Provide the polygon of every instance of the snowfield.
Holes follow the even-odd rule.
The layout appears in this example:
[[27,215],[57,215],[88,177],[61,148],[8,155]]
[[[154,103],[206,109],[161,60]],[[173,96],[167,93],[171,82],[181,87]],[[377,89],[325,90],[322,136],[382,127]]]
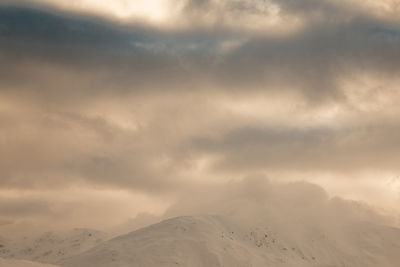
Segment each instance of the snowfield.
[[38,236],[13,240],[1,239],[0,237],[0,257],[8,259],[19,259],[52,264],[64,258],[81,253],[99,244],[108,239],[108,234],[99,231],[88,229],[73,229],[69,231],[59,232],[46,232]]
[[0,267],[58,267],[54,265],[45,264],[34,262],[22,260],[7,260],[0,258]]
[[306,229],[297,235],[281,232],[285,229],[274,229],[267,226],[244,227],[236,224],[223,217],[217,216],[202,216],[198,217],[180,217],[168,220],[110,240],[86,252],[58,262],[61,267],[122,267],[128,266],[137,267],[160,266],[170,267],[175,266],[205,267],[224,266],[228,267],[303,266],[313,266],[328,267],[341,266],[364,267],[398,267],[400,262],[400,230],[392,228],[367,224],[363,224],[344,226],[336,231],[326,232],[316,229]]
[[[177,266],[196,267],[290,267],[398,267],[400,262],[400,229],[366,223],[354,223],[325,228],[308,225],[304,227],[294,227],[297,223],[293,221],[293,228],[274,223],[259,223],[255,225],[239,223],[231,218],[219,216],[187,216],[170,219],[109,240],[92,242],[90,234],[103,237],[102,233],[85,230],[81,230],[72,235],[64,235],[65,240],[62,240],[60,235],[50,234],[43,235],[35,244],[40,244],[33,253],[21,253],[12,256],[16,258],[21,257],[27,258],[31,257],[30,261],[20,261],[9,259],[0,261],[0,267],[55,267],[44,263],[51,262],[60,267],[167,267]],[[65,254],[55,253],[51,255],[43,251],[53,251],[62,247]],[[39,261],[43,263],[35,263],[31,261]]]

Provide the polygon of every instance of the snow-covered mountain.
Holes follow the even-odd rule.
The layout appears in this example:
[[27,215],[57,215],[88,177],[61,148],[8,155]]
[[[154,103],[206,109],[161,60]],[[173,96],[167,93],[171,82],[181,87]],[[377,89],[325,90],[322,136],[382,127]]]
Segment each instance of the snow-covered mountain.
[[99,231],[88,229],[73,229],[73,230],[61,232],[47,232],[35,237],[29,238],[24,238],[20,240],[11,240],[0,239],[0,257],[7,259],[20,259],[46,263],[54,263],[64,258],[81,253],[101,243],[107,239],[107,234]]
[[59,261],[58,265],[65,267],[120,267],[125,266],[140,267],[161,266],[170,267],[174,266],[203,267],[225,266],[230,267],[303,266],[333,267],[338,266],[365,267],[398,267],[400,262],[400,229],[364,223],[351,224],[328,228],[295,228],[275,226],[271,228],[268,224],[252,226],[238,224],[224,217],[216,216],[201,216],[199,217],[181,217],[170,219],[148,227],[115,238],[105,242],[83,253]]
[[268,266],[281,267],[304,267],[308,266],[323,267],[378,267],[398,267],[400,260],[400,229],[369,223],[356,222],[318,226],[318,224],[305,224],[295,221],[288,224],[262,220],[252,220],[246,223],[232,217],[220,216],[186,216],[171,219],[107,240],[107,235],[101,232],[85,229],[78,229],[61,233],[46,233],[34,238],[16,242],[0,238],[0,267],[55,267],[45,263],[50,263],[63,267],[170,267],[174,266],[199,267],[225,266],[230,267],[264,267]]

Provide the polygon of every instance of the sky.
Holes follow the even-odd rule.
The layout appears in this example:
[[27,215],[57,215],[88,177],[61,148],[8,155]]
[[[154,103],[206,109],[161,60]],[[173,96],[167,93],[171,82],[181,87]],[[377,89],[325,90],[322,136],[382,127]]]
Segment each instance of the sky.
[[[400,211],[400,89],[400,0],[168,0],[80,0],[0,0],[0,232],[67,227],[88,227],[106,229],[146,223],[163,217],[203,211],[208,196],[221,208],[245,196],[252,199],[263,188],[282,203],[278,196],[283,192],[305,206],[315,193],[317,199],[352,200],[396,217]],[[237,192],[242,186],[248,190]]]

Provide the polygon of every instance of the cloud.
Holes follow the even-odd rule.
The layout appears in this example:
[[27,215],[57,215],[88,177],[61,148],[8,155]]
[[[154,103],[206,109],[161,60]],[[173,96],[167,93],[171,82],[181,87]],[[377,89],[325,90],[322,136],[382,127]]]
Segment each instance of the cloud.
[[[135,25],[123,26],[103,20],[86,17],[69,17],[61,13],[53,14],[27,9],[2,7],[3,38],[8,41],[4,44],[6,52],[4,64],[11,65],[13,73],[18,72],[30,77],[29,86],[35,88],[35,81],[42,87],[54,87],[55,81],[44,74],[31,69],[39,67],[57,69],[63,74],[54,73],[58,79],[72,79],[77,83],[68,87],[70,97],[81,97],[83,93],[77,94],[71,87],[84,88],[87,97],[105,90],[128,92],[140,90],[178,90],[189,87],[193,88],[216,87],[220,90],[238,91],[249,90],[292,90],[297,91],[310,100],[341,98],[346,99],[338,80],[351,78],[351,73],[359,71],[386,73],[390,77],[397,74],[398,48],[400,27],[398,23],[387,21],[359,12],[345,18],[339,17],[333,21],[327,18],[309,25],[289,35],[259,34],[217,26],[211,29],[162,30],[143,25]],[[8,75],[4,82],[10,86],[23,86],[22,81],[13,75]],[[95,88],[96,92],[87,91],[90,84]],[[236,44],[230,49],[224,50],[230,44]],[[58,91],[65,88],[61,85],[57,84]],[[29,25],[29,29],[20,25]],[[25,62],[23,65],[14,62]],[[323,10],[330,10],[327,6]],[[24,45],[29,41],[29,46]],[[16,41],[18,46],[13,45]]]
[[[18,4],[2,2],[0,9],[0,148],[0,188],[17,191],[16,196],[25,190],[39,192],[81,187],[98,192],[106,190],[125,190],[133,194],[144,194],[152,198],[163,197],[174,199],[198,186],[218,184],[230,179],[257,173],[293,172],[299,177],[310,176],[310,180],[323,171],[350,181],[363,179],[359,172],[369,171],[398,173],[398,103],[400,96],[397,91],[399,63],[400,23],[391,15],[391,3],[377,13],[371,5],[355,1],[272,1],[182,1],[166,27],[144,20],[111,19],[97,10],[73,12],[68,8],[25,1]],[[25,213],[16,206],[10,205],[11,209]],[[306,192],[296,200],[309,198]],[[360,189],[367,199],[367,190]]]
[[397,152],[399,145],[395,137],[398,133],[398,128],[393,125],[359,126],[339,129],[319,127],[312,128],[265,127],[252,125],[223,133],[221,136],[216,136],[209,138],[194,138],[192,142],[195,152],[214,155],[218,160],[214,163],[217,169],[221,168],[227,171],[236,172],[256,170],[261,171],[277,169],[284,170],[356,171],[372,169],[385,169],[398,170],[396,162],[391,160],[398,157]]
[[[117,148],[130,139],[143,138],[150,142],[150,138],[157,138],[153,132],[146,139],[146,130],[140,127],[138,131],[122,129],[112,121],[101,116],[81,115],[98,104],[123,98],[128,99],[123,105],[152,105],[151,98],[164,97],[165,93],[171,95],[165,106],[173,106],[175,101],[186,94],[192,94],[197,97],[220,100],[224,94],[240,95],[275,94],[297,94],[301,98],[292,98],[293,102],[305,100],[311,105],[328,105],[333,102],[346,111],[350,102],[349,95],[355,89],[343,87],[343,83],[362,73],[380,73],[389,80],[397,74],[398,25],[358,13],[347,20],[332,21],[328,19],[317,25],[310,25],[304,29],[289,36],[253,35],[245,32],[234,34],[226,29],[204,30],[164,31],[141,25],[123,26],[103,20],[94,20],[89,17],[71,17],[60,12],[55,14],[31,9],[4,7],[2,19],[4,44],[3,61],[4,77],[1,88],[4,97],[20,106],[27,105],[24,109],[30,119],[32,109],[37,111],[37,120],[30,126],[41,135],[38,125],[49,127],[48,131],[60,143],[59,137],[67,135],[80,139],[85,131],[100,138],[95,143],[101,140],[115,140],[115,136],[121,137],[113,143]],[[276,147],[283,143],[296,145],[283,153],[282,157],[294,158],[286,154],[299,155],[311,146],[323,147],[323,151],[315,151],[310,160],[338,149],[335,145],[348,135],[357,134],[364,136],[364,128],[356,129],[332,130],[327,127],[300,131],[294,127],[283,129],[273,126],[265,130],[247,124],[237,125],[222,137],[219,145],[234,151],[232,157],[239,155],[251,141],[254,145],[254,155],[252,164],[264,162],[268,152],[257,152],[261,147],[265,149],[277,141]],[[146,148],[132,144],[131,151],[136,150],[137,154],[121,152],[116,156],[114,149],[106,148],[107,152],[80,153],[81,146],[70,141],[71,159],[66,158],[62,168],[70,170],[69,176],[96,176],[98,181],[107,180],[114,175],[124,177],[124,173],[141,174],[145,177],[156,177],[144,161]],[[236,38],[247,40],[227,52],[220,52],[223,44]],[[12,114],[6,114],[10,136],[24,114],[18,114],[12,123]],[[304,5],[281,2],[291,10],[297,10]],[[198,149],[205,151],[211,141],[204,141],[194,145],[204,144]],[[366,138],[376,138],[387,133],[381,132],[376,135],[367,133]],[[141,124],[148,124],[146,117],[151,114],[142,114]],[[190,113],[191,105],[182,105],[182,110]],[[169,127],[167,123],[158,122],[160,128]],[[97,170],[101,166],[102,171],[91,174],[91,170]],[[212,139],[226,130],[221,128]],[[388,94],[393,94],[389,89],[382,88]],[[200,136],[198,140],[205,140],[209,137]],[[198,136],[184,136],[195,140]],[[101,150],[101,144],[92,148]],[[82,130],[82,134],[76,132],[74,128]],[[185,125],[187,132],[192,125]],[[126,161],[127,154],[133,161]],[[228,118],[223,123],[230,125]],[[96,139],[87,139],[88,144]],[[63,125],[60,131],[57,124]],[[330,8],[322,6],[323,11]],[[202,6],[208,3],[196,3]]]

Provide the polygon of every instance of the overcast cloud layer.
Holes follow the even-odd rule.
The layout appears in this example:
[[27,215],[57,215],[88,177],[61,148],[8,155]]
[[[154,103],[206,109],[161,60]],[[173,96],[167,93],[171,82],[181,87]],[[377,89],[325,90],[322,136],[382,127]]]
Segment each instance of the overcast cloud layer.
[[26,223],[93,226],[104,213],[110,214],[98,227],[108,227],[141,213],[160,215],[188,201],[183,197],[196,188],[210,186],[216,190],[229,181],[239,180],[250,175],[263,175],[274,181],[304,180],[320,184],[332,195],[361,200],[388,210],[396,209],[400,200],[399,160],[400,156],[400,92],[398,87],[400,74],[400,26],[398,1],[316,0],[251,1],[197,0],[152,1],[142,6],[133,1],[115,1],[112,7],[105,1],[0,1],[0,224],[7,229]]

